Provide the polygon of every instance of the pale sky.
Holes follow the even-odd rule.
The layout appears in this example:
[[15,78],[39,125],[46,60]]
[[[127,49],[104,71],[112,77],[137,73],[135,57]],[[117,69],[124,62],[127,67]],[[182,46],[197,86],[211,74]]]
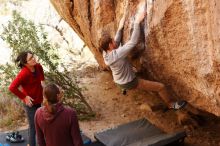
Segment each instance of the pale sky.
[[[20,11],[21,11],[22,16],[28,19],[34,21],[37,25],[38,23],[45,24],[49,24],[55,26],[57,25],[60,18],[60,17],[55,10],[48,0],[31,0],[25,2]],[[70,44],[70,46],[69,46],[65,43],[60,35],[51,27],[47,27],[45,28],[48,33],[48,40],[58,43],[58,44],[63,47],[60,48],[67,48],[80,49],[83,47],[84,43],[70,27],[65,21],[60,21],[62,22],[58,25],[62,30],[66,39],[67,39]],[[6,44],[0,39],[0,64],[5,63],[10,60],[10,49],[8,49]],[[0,15],[0,34],[2,31],[2,24],[7,24],[8,20],[10,20],[10,15],[8,16],[4,16]],[[89,55],[86,57],[86,61],[89,58],[94,58],[91,52],[87,52],[85,53]],[[13,6],[9,5],[10,9],[10,10],[15,9]]]

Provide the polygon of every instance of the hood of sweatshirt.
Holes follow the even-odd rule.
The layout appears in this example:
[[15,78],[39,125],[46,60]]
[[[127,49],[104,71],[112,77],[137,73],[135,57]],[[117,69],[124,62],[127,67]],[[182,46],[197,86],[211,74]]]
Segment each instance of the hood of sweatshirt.
[[55,112],[54,113],[50,113],[44,105],[43,110],[43,117],[48,123],[52,123],[56,118],[56,116],[57,118],[59,114],[62,113],[63,109],[64,111],[64,107],[62,103],[58,103],[54,105],[55,109]]

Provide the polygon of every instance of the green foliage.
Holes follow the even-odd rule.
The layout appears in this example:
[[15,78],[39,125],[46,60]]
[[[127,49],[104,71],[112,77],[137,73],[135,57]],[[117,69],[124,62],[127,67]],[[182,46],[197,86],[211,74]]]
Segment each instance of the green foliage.
[[[39,61],[43,66],[45,70],[46,81],[54,82],[61,86],[65,91],[65,97],[63,102],[71,107],[75,108],[78,114],[79,118],[84,119],[89,116],[94,115],[91,108],[87,102],[86,102],[85,98],[82,94],[80,89],[76,82],[75,77],[69,77],[69,73],[65,67],[60,62],[58,54],[58,46],[52,45],[47,39],[47,33],[44,31],[42,26],[36,26],[32,21],[24,19],[20,14],[15,11],[13,13],[13,20],[9,22],[7,26],[3,26],[4,30],[0,37],[7,42],[12,50],[12,54],[11,57],[13,61],[20,51],[30,50],[35,53],[38,57]],[[3,75],[0,77],[1,81],[0,86],[7,87],[18,72],[17,66],[10,64],[5,65],[7,66],[0,66],[0,71]],[[60,68],[64,71],[59,71],[58,68]]]

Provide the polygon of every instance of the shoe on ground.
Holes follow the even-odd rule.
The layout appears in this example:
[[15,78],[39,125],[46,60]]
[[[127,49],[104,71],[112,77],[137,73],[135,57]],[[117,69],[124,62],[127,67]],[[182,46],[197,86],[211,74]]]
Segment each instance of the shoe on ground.
[[6,140],[12,143],[19,143],[24,142],[24,138],[22,137],[23,136],[18,133],[20,132],[13,132],[6,135]]

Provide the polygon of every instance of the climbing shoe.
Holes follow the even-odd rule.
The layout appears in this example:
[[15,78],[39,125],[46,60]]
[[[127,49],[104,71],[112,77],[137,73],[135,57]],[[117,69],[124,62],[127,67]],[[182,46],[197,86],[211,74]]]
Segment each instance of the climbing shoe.
[[187,103],[186,101],[182,100],[180,101],[174,102],[172,106],[171,105],[171,109],[179,110],[180,109],[184,108]]

